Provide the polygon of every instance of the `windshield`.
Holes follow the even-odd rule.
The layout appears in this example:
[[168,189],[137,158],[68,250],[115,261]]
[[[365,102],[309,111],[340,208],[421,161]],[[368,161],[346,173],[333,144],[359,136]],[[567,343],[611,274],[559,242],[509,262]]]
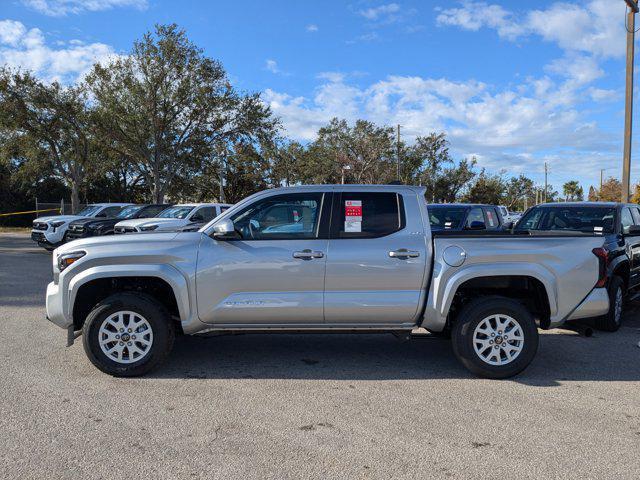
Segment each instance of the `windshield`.
[[521,219],[516,225],[515,230],[523,231],[527,230],[550,231],[578,231],[588,233],[614,233],[615,220],[615,207],[591,207],[569,206],[567,207],[559,206],[557,207],[539,207],[533,208],[525,215]]
[[196,207],[193,206],[176,206],[167,209],[161,212],[158,216],[160,218],[171,218],[182,219],[186,218],[189,213]]
[[76,214],[79,216],[91,216],[98,211],[101,207],[98,205],[88,205],[83,209]]
[[127,207],[126,207],[122,210],[116,216],[116,218],[121,219],[126,219],[131,217],[136,213],[144,207],[142,206],[129,206]]
[[463,207],[429,207],[428,205],[427,209],[431,226],[431,228],[436,230],[441,229],[457,229],[461,228],[462,222],[464,219],[467,208]]

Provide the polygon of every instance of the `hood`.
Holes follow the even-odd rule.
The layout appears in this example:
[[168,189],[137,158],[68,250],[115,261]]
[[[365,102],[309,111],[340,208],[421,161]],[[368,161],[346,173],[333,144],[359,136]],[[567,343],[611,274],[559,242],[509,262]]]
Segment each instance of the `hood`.
[[[121,252],[126,251],[127,246],[136,245],[150,250],[155,245],[163,245],[172,240],[179,234],[175,232],[157,233],[142,233],[130,235],[101,236],[79,239],[68,242],[56,249],[56,254],[58,254],[85,249],[90,250],[103,248],[108,249],[115,248]],[[188,233],[180,235],[188,235]],[[196,237],[199,238],[199,233]]]
[[49,223],[52,221],[58,221],[62,220],[63,221],[68,222],[79,219],[83,219],[87,217],[85,217],[74,215],[60,215],[56,216],[39,217],[33,221],[35,222],[44,223]]
[[165,218],[156,218],[147,218],[133,219],[121,221],[117,223],[117,226],[138,227],[145,225],[181,225],[185,224],[190,223],[187,219]]
[[108,223],[114,224],[117,220],[114,218],[99,218],[87,217],[71,221],[69,225],[81,225],[86,227],[90,225],[105,224],[110,224]]

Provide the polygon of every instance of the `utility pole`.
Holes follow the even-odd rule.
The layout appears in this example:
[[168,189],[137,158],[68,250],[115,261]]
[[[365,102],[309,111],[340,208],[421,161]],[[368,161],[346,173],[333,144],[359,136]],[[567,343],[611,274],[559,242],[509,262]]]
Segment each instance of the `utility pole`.
[[545,186],[544,193],[544,203],[548,202],[547,201],[548,183],[548,169],[547,162],[544,162],[544,182]]
[[601,196],[602,189],[603,185],[603,174],[605,170],[606,169],[600,169],[600,188],[598,192],[598,200],[600,200]]
[[622,202],[628,202],[630,193],[630,167],[631,153],[632,131],[633,90],[634,49],[635,33],[635,14],[639,12],[638,0],[625,0],[628,8],[625,27],[627,31],[626,66],[625,118],[624,142],[623,157],[622,182]]
[[400,175],[401,171],[400,166],[400,124],[398,124],[397,127],[397,140],[396,144],[397,150],[397,180],[400,181]]

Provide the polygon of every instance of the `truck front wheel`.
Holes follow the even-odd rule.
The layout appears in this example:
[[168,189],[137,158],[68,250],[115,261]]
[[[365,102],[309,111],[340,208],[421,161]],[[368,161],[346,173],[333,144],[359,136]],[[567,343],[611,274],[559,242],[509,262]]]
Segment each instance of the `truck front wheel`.
[[482,298],[472,301],[461,310],[453,326],[452,339],[454,353],[464,366],[478,376],[497,379],[510,377],[519,373],[529,365],[535,356],[538,346],[538,331],[533,317],[525,307],[512,299],[494,296]]
[[83,326],[83,345],[87,356],[96,367],[105,373],[119,377],[132,377],[146,374],[163,361],[171,351],[175,336],[174,325],[166,308],[156,300],[149,296],[137,293],[119,293],[110,296],[95,306],[89,314]]

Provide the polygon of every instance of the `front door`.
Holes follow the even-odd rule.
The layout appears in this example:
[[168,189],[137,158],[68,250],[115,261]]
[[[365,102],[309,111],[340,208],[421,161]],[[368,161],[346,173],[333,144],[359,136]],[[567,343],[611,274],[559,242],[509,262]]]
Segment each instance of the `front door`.
[[424,291],[423,287],[428,255],[422,217],[418,202],[425,201],[409,191],[403,193],[362,190],[335,193],[333,213],[327,260],[325,288],[325,322],[345,327],[352,326],[401,326],[414,323],[419,312],[419,307]]
[[198,313],[203,322],[219,325],[247,327],[264,325],[290,327],[296,324],[321,324],[323,320],[323,295],[331,194],[311,191],[307,193],[277,194],[266,194],[231,216],[239,238],[231,240],[218,240],[204,236],[199,248],[196,282]]

